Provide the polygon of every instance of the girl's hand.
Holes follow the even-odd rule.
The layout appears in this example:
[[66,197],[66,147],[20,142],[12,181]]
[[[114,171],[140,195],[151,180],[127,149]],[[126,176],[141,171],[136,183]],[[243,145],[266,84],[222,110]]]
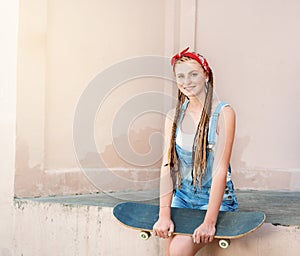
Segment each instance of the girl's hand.
[[212,242],[216,231],[215,226],[216,225],[208,224],[204,222],[197,228],[195,230],[193,234],[193,241],[198,244],[201,243],[207,243]]
[[174,231],[174,225],[171,219],[169,218],[161,218],[163,217],[159,218],[157,222],[154,224],[153,229],[153,235],[157,236],[161,238],[169,238],[172,234]]

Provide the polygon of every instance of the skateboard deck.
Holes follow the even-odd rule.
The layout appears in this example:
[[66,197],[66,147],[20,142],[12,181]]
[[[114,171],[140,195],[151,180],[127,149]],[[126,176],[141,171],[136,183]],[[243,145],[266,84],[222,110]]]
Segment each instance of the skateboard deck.
[[[264,222],[266,217],[263,212],[219,212],[216,228],[216,232],[214,238],[219,239],[219,247],[226,248],[230,245],[230,240],[245,236],[251,233],[260,227]],[[118,221],[129,228],[141,230],[140,237],[147,240],[154,225],[158,218],[159,206],[155,205],[134,203],[132,202],[127,202],[125,203],[121,203],[115,206],[113,210],[113,214]],[[203,210],[172,208],[171,211],[171,217],[175,227],[174,234],[188,235],[191,236],[196,228],[203,222],[206,212]]]

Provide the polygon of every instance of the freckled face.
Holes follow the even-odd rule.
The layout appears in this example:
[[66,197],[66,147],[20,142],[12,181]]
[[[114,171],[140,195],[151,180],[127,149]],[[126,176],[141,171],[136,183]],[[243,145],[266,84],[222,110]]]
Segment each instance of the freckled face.
[[206,75],[203,69],[199,63],[194,60],[190,60],[185,62],[175,64],[175,76],[178,88],[185,95],[190,98],[191,97],[195,97],[199,96],[204,93],[205,95],[205,89]]

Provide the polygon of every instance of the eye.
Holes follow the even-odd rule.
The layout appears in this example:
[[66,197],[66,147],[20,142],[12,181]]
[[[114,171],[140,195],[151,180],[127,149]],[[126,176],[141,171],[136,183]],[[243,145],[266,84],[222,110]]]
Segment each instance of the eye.
[[192,77],[194,77],[198,76],[198,73],[194,72],[192,73]]
[[178,74],[177,77],[178,78],[180,79],[184,77],[183,74]]

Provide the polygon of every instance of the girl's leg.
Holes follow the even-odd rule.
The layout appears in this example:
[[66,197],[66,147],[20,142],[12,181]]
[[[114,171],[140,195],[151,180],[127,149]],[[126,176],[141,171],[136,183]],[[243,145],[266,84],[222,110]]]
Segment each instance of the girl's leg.
[[174,236],[172,236],[169,238],[164,240],[165,244],[165,253],[166,251],[165,255],[167,256],[170,256],[169,250],[171,242]]
[[202,243],[198,244],[194,243],[191,236],[175,235],[177,236],[170,237],[168,240],[167,238],[165,243],[166,249],[166,255],[169,256],[193,256],[202,248],[207,244]]

